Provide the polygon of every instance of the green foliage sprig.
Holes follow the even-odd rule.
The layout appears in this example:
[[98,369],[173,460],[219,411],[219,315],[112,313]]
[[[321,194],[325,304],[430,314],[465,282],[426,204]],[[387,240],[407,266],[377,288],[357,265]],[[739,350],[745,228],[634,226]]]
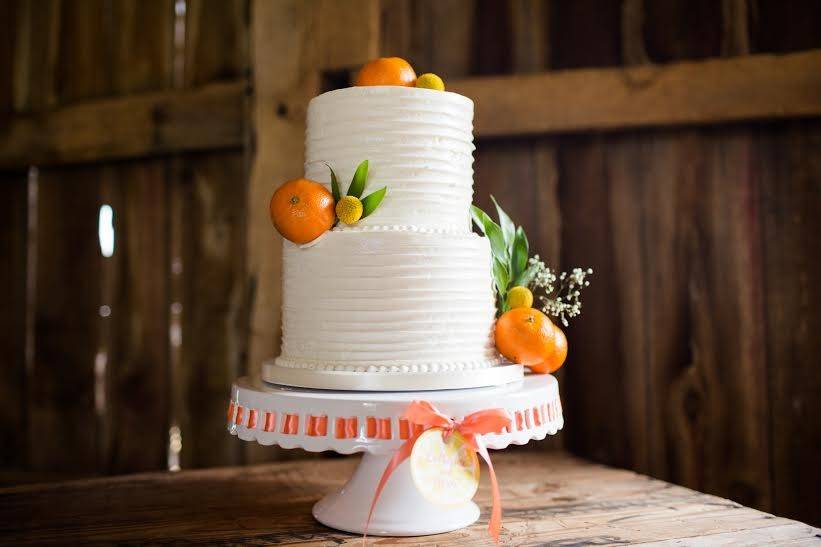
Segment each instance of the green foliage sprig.
[[493,277],[498,299],[497,308],[501,314],[507,311],[507,292],[509,288],[520,285],[527,286],[535,274],[535,269],[528,266],[529,248],[529,243],[522,227],[517,227],[500,206],[493,196],[491,196],[499,218],[498,224],[491,217],[475,205],[471,205],[471,213],[475,226],[489,239],[493,258]]
[[489,239],[493,260],[492,270],[497,300],[497,310],[500,315],[508,311],[507,294],[510,288],[518,286],[528,287],[533,293],[540,293],[538,297],[542,305],[541,312],[560,320],[566,327],[570,318],[578,316],[581,312],[580,290],[590,284],[586,277],[593,274],[592,269],[575,268],[569,273],[563,272],[558,276],[540,260],[539,256],[530,257],[529,243],[522,227],[515,224],[491,195],[499,220],[498,224],[487,214],[475,205],[471,205],[471,214],[474,224]]
[[[365,188],[369,169],[369,164],[368,160],[363,160],[357,167],[345,196],[352,196],[358,199],[360,198]],[[381,203],[385,196],[388,188],[385,186],[373,192],[367,196],[361,199],[363,208],[362,219],[373,213]],[[341,194],[338,179],[332,167],[326,163],[330,171],[332,193],[335,203],[339,202],[341,198]]]

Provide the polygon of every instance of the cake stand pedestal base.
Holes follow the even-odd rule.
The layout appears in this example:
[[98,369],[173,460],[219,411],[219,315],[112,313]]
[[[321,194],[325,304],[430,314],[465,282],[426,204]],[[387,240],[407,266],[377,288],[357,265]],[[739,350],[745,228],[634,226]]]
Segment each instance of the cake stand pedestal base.
[[[554,434],[564,425],[557,380],[549,375],[529,375],[520,380],[493,387],[431,391],[377,392],[331,391],[290,387],[266,383],[257,378],[241,378],[234,384],[227,414],[228,431],[243,440],[290,449],[300,448],[313,452],[330,450],[343,454],[364,453],[361,462],[347,483],[315,504],[313,514],[318,521],[332,528],[355,533],[363,533],[368,511],[381,476],[393,455],[414,434],[413,427],[404,418],[405,411],[414,400],[427,400],[446,415],[461,418],[479,410],[503,408],[511,418],[511,425],[502,432],[481,436],[485,445],[490,450],[504,449],[511,444],[522,445]],[[391,475],[377,504],[368,532],[372,535],[411,536],[435,534],[455,530],[470,525],[479,518],[479,509],[472,501],[456,506],[438,505],[428,501],[418,492],[411,475],[409,461],[404,461]]]
[[[407,460],[395,470],[382,492],[368,530],[368,535],[381,536],[420,536],[447,532],[465,527],[475,522],[480,514],[478,506],[470,501],[462,505],[450,506],[433,504],[423,497],[414,485]],[[313,506],[313,515],[320,523],[335,529],[362,534],[376,487],[392,455],[376,455],[365,453],[359,465],[350,479],[341,489],[328,495]]]

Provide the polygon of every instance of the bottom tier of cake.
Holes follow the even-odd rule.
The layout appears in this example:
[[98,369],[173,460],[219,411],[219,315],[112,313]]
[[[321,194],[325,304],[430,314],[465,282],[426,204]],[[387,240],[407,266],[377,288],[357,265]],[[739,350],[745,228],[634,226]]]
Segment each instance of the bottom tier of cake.
[[280,384],[326,389],[385,390],[448,389],[498,385],[522,378],[521,367],[503,362],[493,344],[493,330],[496,312],[492,281],[489,240],[469,232],[453,233],[426,232],[409,227],[371,227],[359,230],[333,230],[309,246],[298,246],[285,242],[283,261],[283,323],[282,354],[266,367],[265,379]]

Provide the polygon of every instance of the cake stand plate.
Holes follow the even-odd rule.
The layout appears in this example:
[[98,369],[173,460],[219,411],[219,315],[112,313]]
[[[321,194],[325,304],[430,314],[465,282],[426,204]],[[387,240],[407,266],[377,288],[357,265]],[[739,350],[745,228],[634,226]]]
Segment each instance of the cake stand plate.
[[[228,412],[228,430],[242,440],[315,452],[329,450],[344,454],[365,452],[361,462],[347,483],[315,504],[313,514],[318,521],[332,528],[362,534],[376,485],[392,455],[414,432],[414,427],[401,417],[413,400],[428,400],[445,414],[458,418],[483,409],[504,408],[511,417],[512,427],[502,433],[483,435],[484,444],[491,449],[502,449],[511,444],[521,445],[556,433],[564,425],[557,381],[551,375],[529,375],[518,381],[495,387],[417,392],[362,392],[301,389],[268,384],[258,379],[240,378],[233,387]],[[479,509],[472,501],[455,507],[431,503],[420,495],[413,482],[408,463],[398,466],[386,485],[373,516],[369,529],[371,535],[412,536],[440,533],[468,526],[479,518]]]
[[472,388],[501,385],[520,380],[524,377],[524,367],[516,364],[506,363],[484,368],[449,370],[423,373],[398,370],[390,372],[345,370],[335,370],[331,368],[324,370],[284,366],[273,361],[263,362],[262,379],[275,384],[304,388],[364,391],[416,391]]

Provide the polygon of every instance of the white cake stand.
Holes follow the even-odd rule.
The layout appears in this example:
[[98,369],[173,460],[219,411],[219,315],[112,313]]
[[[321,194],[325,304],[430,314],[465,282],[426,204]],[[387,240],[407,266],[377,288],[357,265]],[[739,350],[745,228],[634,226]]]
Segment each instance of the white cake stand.
[[[413,434],[412,427],[401,417],[412,400],[427,400],[449,416],[459,418],[483,409],[504,408],[509,412],[513,424],[509,431],[483,436],[486,446],[491,449],[504,449],[510,444],[521,445],[556,433],[564,425],[557,381],[551,375],[529,375],[519,381],[496,387],[420,392],[361,392],[300,389],[269,384],[257,379],[241,378],[234,384],[228,411],[228,430],[244,441],[256,441],[262,445],[278,445],[285,449],[300,448],[313,452],[331,450],[343,454],[365,452],[362,460],[352,476],[342,488],[328,495],[314,505],[313,514],[318,521],[330,527],[349,532],[362,533],[377,484],[392,454]],[[406,461],[391,476],[379,500],[368,531],[371,535],[412,536],[440,533],[468,526],[479,518],[479,509],[472,501],[456,506],[444,506],[431,503],[421,496],[414,484]]]
[[[451,417],[460,418],[476,411],[493,408],[503,408],[509,412],[513,425],[508,432],[483,436],[487,448],[499,450],[511,444],[523,444],[555,434],[564,425],[558,382],[550,375],[530,375],[519,381],[497,387],[397,393],[310,390],[279,386],[241,377],[233,387],[228,412],[228,430],[244,441],[256,441],[262,445],[278,445],[284,448],[300,448],[313,452],[332,450],[342,454],[365,453],[354,474],[342,488],[326,496],[314,505],[313,516],[327,526],[348,532],[362,533],[376,486],[394,452],[413,434],[412,427],[401,417],[410,402],[416,400],[427,400]],[[397,536],[417,536],[451,531],[470,525],[479,518],[479,508],[472,501],[458,506],[444,506],[431,503],[421,496],[414,485],[407,461],[393,473],[379,500],[368,531],[372,535]]]

